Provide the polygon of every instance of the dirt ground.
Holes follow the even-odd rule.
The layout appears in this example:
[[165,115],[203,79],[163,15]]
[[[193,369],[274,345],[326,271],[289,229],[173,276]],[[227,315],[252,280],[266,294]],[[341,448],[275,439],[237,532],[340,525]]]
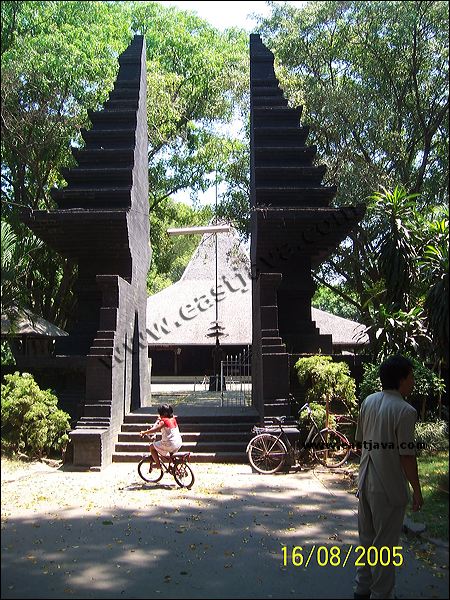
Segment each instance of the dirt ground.
[[[317,468],[277,475],[254,474],[249,465],[192,464],[197,479],[191,490],[180,489],[167,473],[158,485],[147,484],[139,479],[135,464],[114,464],[99,473],[37,463],[19,465],[2,460],[2,598],[352,598],[357,540],[356,522],[357,504],[349,477]],[[448,598],[448,550],[422,540],[403,535],[401,541],[405,563],[397,571],[397,597],[402,598]],[[331,548],[338,558],[331,564]]]

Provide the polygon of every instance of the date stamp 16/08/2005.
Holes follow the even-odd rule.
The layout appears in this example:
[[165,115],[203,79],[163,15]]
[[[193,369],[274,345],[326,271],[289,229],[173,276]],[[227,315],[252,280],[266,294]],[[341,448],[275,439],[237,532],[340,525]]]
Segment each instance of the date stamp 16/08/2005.
[[330,547],[321,545],[318,546],[314,545],[308,550],[301,546],[282,546],[282,552],[283,566],[286,567],[290,566],[307,568],[311,563],[311,561],[315,561],[319,567],[331,566],[332,567],[345,567],[349,561],[353,561],[355,566],[361,566],[362,567],[367,565],[372,567],[377,565],[386,566],[392,565],[398,567],[403,564],[402,546],[395,546],[391,547],[385,546],[379,548],[372,546],[366,548],[362,546],[356,546],[350,545],[347,550],[335,545]]

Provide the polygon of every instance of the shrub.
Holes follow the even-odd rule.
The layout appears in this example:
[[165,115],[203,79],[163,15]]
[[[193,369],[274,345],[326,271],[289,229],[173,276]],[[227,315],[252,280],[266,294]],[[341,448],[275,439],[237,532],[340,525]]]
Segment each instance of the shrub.
[[[319,429],[319,430],[326,427],[326,409],[324,405],[312,401],[309,405],[312,412],[312,417]],[[299,414],[299,421],[301,428],[302,433],[306,436],[309,431],[311,424],[309,417],[306,411]],[[330,413],[329,418],[329,428],[336,428],[336,423],[334,417]]]
[[339,401],[343,403],[347,409],[348,413],[355,418],[357,410],[356,389],[356,385],[355,380],[351,377],[348,365],[344,362],[333,362],[330,356],[319,355],[310,357],[299,359],[295,365],[296,372],[300,383],[305,386],[306,390],[305,398],[308,403],[318,403],[323,405],[327,400],[330,404],[334,401]]
[[67,433],[70,428],[70,415],[57,408],[57,397],[49,390],[41,390],[30,374],[14,372],[14,374],[5,376],[6,383],[1,385],[1,429],[2,447],[6,450],[13,452],[23,452],[31,456],[39,458],[54,451],[59,453],[64,451],[69,439]]
[[415,428],[415,441],[419,444],[425,444],[425,450],[438,451],[448,450],[449,446],[448,429],[448,425],[446,421],[442,420],[436,420],[432,422],[417,422]]
[[2,367],[7,366],[14,365],[16,364],[9,342],[6,340],[2,341],[1,342],[1,363]]
[[[444,390],[445,386],[443,379],[416,359],[409,357],[413,364],[415,383],[414,388],[407,400],[416,407],[420,412],[421,418],[424,419],[427,407],[427,401],[437,399]],[[364,375],[360,387],[360,397],[361,401],[371,394],[382,389],[378,373],[379,369],[379,365],[375,364],[366,364],[364,367]]]

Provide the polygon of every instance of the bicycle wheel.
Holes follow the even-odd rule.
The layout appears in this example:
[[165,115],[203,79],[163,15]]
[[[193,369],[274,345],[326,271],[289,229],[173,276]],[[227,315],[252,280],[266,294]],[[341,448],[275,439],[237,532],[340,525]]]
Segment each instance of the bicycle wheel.
[[151,455],[143,457],[138,465],[138,472],[140,476],[144,481],[152,483],[156,483],[160,481],[163,477],[164,473],[162,469],[157,469],[154,463],[151,458]]
[[191,488],[194,483],[195,479],[194,474],[191,468],[188,464],[182,462],[174,465],[173,472],[172,472],[175,480],[180,487]]
[[283,466],[287,458],[287,449],[283,442],[273,435],[263,433],[254,437],[250,442],[247,448],[247,456],[252,467],[257,471],[264,474],[270,474],[279,471]]
[[329,468],[339,467],[345,463],[350,455],[351,447],[350,443],[346,437],[334,430],[325,428],[315,435],[312,441],[313,454],[320,463]]

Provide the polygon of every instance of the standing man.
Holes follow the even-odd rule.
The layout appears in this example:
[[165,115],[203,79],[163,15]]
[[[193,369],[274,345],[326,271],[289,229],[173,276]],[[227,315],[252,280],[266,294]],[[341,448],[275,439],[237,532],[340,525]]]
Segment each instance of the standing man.
[[[369,567],[366,553],[362,558],[365,566],[357,566],[355,598],[388,599],[394,598],[395,564],[399,564],[399,557],[393,559],[393,547],[398,545],[409,495],[408,481],[413,489],[412,508],[415,512],[422,507],[423,501],[419,479],[414,440],[414,432],[417,412],[405,399],[411,392],[414,386],[413,366],[410,360],[400,355],[388,357],[381,365],[379,373],[383,391],[369,395],[361,405],[355,439],[362,447],[362,452],[359,471],[358,494],[359,499],[358,518],[359,544],[365,548],[375,547],[378,551],[371,553],[371,564],[374,554],[378,557],[375,566]],[[379,550],[382,546],[389,548],[383,554],[383,563],[386,564],[386,556],[390,556],[388,566],[381,566]]]

